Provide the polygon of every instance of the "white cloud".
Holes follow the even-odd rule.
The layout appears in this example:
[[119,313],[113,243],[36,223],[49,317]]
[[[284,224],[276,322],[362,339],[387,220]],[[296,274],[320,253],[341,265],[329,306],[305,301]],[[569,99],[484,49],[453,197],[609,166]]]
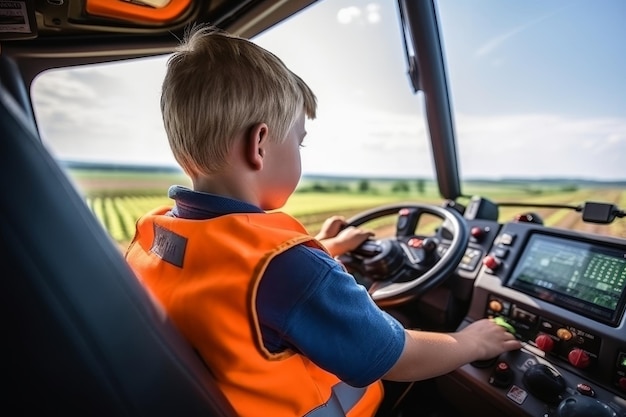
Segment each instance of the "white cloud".
[[361,11],[358,7],[354,6],[349,7],[340,9],[337,14],[337,20],[342,24],[348,24],[361,16]]
[[175,163],[168,146],[161,120],[159,107],[161,74],[153,64],[154,59],[143,62],[152,71],[141,71],[141,62],[135,73],[125,73],[125,78],[119,75],[129,68],[124,66],[98,66],[90,68],[81,68],[71,71],[53,71],[40,76],[33,85],[34,109],[36,113],[42,139],[51,151],[60,158],[99,161],[111,161],[132,163],[171,164]]
[[376,111],[353,108],[334,109],[329,106],[321,109],[317,119],[306,124],[308,133],[302,153],[304,174],[361,175],[365,173],[370,176],[433,177],[432,160],[423,118],[417,114],[398,114],[390,112]]
[[370,3],[362,9],[356,6],[352,6],[339,9],[337,13],[337,19],[340,24],[362,23],[377,24],[381,19],[380,6],[375,3]]
[[626,153],[626,139],[623,134],[626,130],[626,120],[618,118],[577,118],[559,115],[531,114],[521,114],[502,116],[477,116],[457,113],[457,141],[463,160],[462,173],[467,176],[479,177],[518,176],[522,177],[535,176],[573,177],[603,179],[626,179],[626,166],[623,162],[623,157]]
[[371,3],[366,6],[366,13],[367,19],[369,23],[378,23],[381,19],[380,11],[380,7],[379,5],[374,3]]

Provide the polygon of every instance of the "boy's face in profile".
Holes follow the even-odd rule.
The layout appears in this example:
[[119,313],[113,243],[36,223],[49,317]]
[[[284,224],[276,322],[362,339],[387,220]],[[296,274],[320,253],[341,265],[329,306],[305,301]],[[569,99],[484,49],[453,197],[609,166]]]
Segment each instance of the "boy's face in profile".
[[300,148],[306,135],[304,111],[299,116],[283,142],[279,143],[271,142],[266,148],[263,172],[263,181],[262,190],[263,198],[260,199],[262,204],[262,209],[267,210],[277,209],[283,206],[294,191],[300,179],[301,173],[301,163]]

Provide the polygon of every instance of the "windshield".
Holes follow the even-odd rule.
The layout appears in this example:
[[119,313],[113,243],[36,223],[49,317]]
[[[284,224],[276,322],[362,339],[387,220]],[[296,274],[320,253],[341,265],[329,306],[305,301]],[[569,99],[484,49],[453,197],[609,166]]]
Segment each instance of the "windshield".
[[626,24],[626,3],[620,0],[597,2],[562,0],[548,2],[539,0],[518,2],[482,1],[463,2],[445,0],[437,2],[447,64],[462,171],[465,178],[568,178],[574,180],[626,180],[626,84],[623,79],[626,72]]
[[[407,75],[406,54],[402,42],[397,5],[389,1],[379,2],[334,0],[319,2],[256,37],[252,40],[274,53],[310,85],[318,99],[317,119],[307,122],[307,138],[302,153],[304,176],[318,175],[351,177],[420,178],[433,180],[433,166],[428,143],[421,98],[413,92]],[[162,125],[159,106],[161,83],[164,77],[168,56],[154,58],[50,71],[39,77],[34,84],[35,107],[44,139],[61,160],[175,166]]]
[[[626,4],[621,0],[597,2],[533,1],[506,3],[496,0],[464,2],[449,0],[436,2],[447,69],[464,197],[480,194],[497,202],[508,201],[579,204],[591,199],[626,206],[626,118],[626,84],[621,79],[626,72],[626,55],[624,51]],[[307,122],[307,137],[302,150],[303,178],[284,210],[296,216],[314,233],[326,215],[340,213],[347,217],[378,204],[405,201],[441,204],[427,128],[423,92],[413,92],[396,1],[327,0],[318,2],[252,39],[277,55],[312,87],[318,99],[317,119]],[[47,71],[34,80],[32,90],[34,110],[43,141],[68,170],[93,210],[117,241],[124,245],[132,235],[136,218],[155,206],[172,204],[166,195],[169,184],[190,184],[178,168],[170,152],[160,116],[160,90],[166,67],[167,56]],[[566,214],[544,211],[538,213],[550,217],[547,225],[578,228],[579,212]],[[626,237],[624,228],[614,224],[592,231]],[[520,209],[500,210],[500,221],[509,221]],[[575,215],[577,220],[564,223],[562,217]]]
[[[466,2],[443,0],[436,2],[455,122],[458,156],[464,194],[471,194],[481,179],[519,189],[516,201],[528,201],[576,204],[589,199],[613,203],[623,208],[626,204],[626,81],[626,47],[623,41],[626,37],[626,3],[620,0],[597,2],[560,0],[547,2],[539,0],[512,2],[489,0]],[[601,227],[580,224],[582,229],[602,233],[610,229],[623,238],[626,234],[623,226]],[[497,186],[491,193],[496,200],[510,199],[509,195],[502,196]]]

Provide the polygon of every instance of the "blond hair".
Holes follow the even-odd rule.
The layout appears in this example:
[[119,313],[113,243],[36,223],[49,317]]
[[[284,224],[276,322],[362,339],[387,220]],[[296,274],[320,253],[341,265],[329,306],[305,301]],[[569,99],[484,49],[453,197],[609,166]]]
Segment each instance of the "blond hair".
[[280,59],[270,52],[250,41],[225,32],[211,26],[195,26],[186,31],[183,41],[167,62],[167,72],[162,86],[161,105],[163,120],[169,143],[175,158],[189,176],[206,175],[220,170],[224,165],[226,156],[235,138],[262,121],[268,125],[271,141],[282,142],[303,110],[310,119],[315,118],[316,106],[316,97],[304,81],[288,69]]

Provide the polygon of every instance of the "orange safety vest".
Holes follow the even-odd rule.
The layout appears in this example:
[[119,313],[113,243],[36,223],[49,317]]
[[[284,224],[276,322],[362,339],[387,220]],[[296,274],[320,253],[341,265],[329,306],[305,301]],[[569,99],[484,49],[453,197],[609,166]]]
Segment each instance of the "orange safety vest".
[[304,356],[291,351],[271,353],[264,347],[256,309],[256,298],[258,286],[268,264],[275,256],[298,244],[323,248],[295,218],[283,213],[242,213],[225,215],[206,220],[181,219],[165,215],[167,208],[160,208],[138,220],[136,236],[126,254],[127,260],[139,278],[161,304],[186,338],[199,353],[214,374],[218,384],[240,416],[306,417],[373,416],[383,398],[383,384],[378,381],[365,388],[356,388],[344,383],[334,375],[317,366]]

